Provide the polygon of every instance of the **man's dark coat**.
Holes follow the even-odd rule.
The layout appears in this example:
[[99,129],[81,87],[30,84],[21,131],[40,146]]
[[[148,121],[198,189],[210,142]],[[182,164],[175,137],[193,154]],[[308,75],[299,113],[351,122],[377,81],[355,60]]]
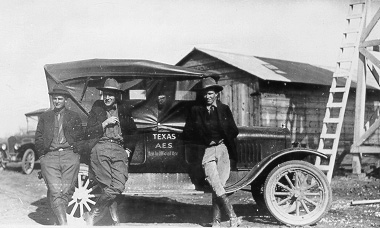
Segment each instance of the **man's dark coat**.
[[[97,100],[93,105],[89,115],[86,131],[90,151],[92,149],[104,134],[102,124],[107,118],[106,106],[103,100]],[[130,107],[125,104],[118,104],[118,116],[120,123],[121,131],[124,143],[124,149],[128,149],[134,152],[135,147],[136,143],[136,138],[133,136],[136,134],[137,128],[135,123],[132,117]]]
[[[50,151],[50,146],[53,140],[55,123],[54,125],[55,117],[55,112],[52,110],[48,110],[40,115],[35,135],[35,145],[38,156],[41,156],[45,154]],[[81,120],[79,116],[76,112],[66,109],[63,118],[62,123],[64,135],[66,139],[70,146],[73,146],[74,153],[82,153],[82,150],[84,150],[84,134]]]
[[[183,133],[182,134],[182,138],[188,141],[192,141],[197,144],[201,144],[207,146],[211,143],[211,136],[206,126],[206,120],[208,113],[208,111],[205,105],[196,105],[191,108],[190,113],[187,118]],[[219,123],[222,129],[224,142],[228,149],[230,159],[237,161],[237,155],[235,139],[239,133],[229,106],[226,105],[218,101],[217,104],[217,110]]]

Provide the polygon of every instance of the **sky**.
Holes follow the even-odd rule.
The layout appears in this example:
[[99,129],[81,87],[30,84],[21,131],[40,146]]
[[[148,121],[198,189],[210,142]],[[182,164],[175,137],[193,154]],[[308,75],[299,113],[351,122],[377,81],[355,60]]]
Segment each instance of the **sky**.
[[322,66],[335,66],[339,46],[342,40],[342,33],[346,25],[345,17],[348,11],[348,0],[207,0],[90,0],[0,0],[0,7],[0,83],[0,97],[1,101],[0,120],[0,138],[8,137],[26,128],[25,113],[50,106],[46,81],[43,66],[47,64],[97,58],[122,59],[146,59],[174,65],[195,47],[227,51],[249,55],[302,62]]

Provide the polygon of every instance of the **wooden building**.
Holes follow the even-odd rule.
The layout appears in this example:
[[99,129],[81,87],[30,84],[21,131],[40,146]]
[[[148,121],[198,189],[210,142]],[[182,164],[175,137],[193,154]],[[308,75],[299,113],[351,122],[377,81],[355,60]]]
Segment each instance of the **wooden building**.
[[[290,130],[293,142],[297,142],[302,146],[317,149],[328,96],[334,71],[304,63],[244,55],[206,49],[195,48],[176,65],[203,70],[212,70],[220,74],[219,84],[224,87],[220,99],[231,107],[236,123],[240,126],[266,126],[285,127]],[[349,152],[353,140],[355,100],[355,80],[352,84],[339,145],[338,153]],[[369,82],[367,87],[366,114],[366,122],[373,122],[379,117],[380,95],[379,87],[376,82]],[[378,131],[366,142],[370,144],[380,144],[380,135]]]

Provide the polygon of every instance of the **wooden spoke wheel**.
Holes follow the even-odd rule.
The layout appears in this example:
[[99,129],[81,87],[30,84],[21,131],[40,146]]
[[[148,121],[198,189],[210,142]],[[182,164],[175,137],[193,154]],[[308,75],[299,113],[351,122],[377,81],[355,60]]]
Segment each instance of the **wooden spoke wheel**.
[[331,188],[325,175],[320,170],[310,163],[295,160],[293,161],[284,162],[271,171],[266,180],[264,188],[264,196],[267,207],[271,214],[282,223],[294,226],[302,226],[314,224],[317,222],[327,213],[331,206],[332,194]]
[[81,163],[81,167],[78,175],[78,179],[72,199],[68,205],[67,212],[68,216],[78,218],[82,218],[83,213],[90,211],[93,205],[95,205],[96,201],[100,194],[100,188],[96,182],[89,177],[88,170],[88,166]]
[[26,174],[31,174],[34,168],[35,160],[35,153],[32,148],[31,150],[30,148],[25,151],[23,156],[21,165],[22,171]]

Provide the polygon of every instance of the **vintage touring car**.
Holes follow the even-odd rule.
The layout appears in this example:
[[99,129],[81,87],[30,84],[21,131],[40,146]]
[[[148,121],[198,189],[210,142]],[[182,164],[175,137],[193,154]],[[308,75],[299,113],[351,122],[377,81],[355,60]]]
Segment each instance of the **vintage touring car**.
[[21,167],[22,171],[26,174],[31,174],[34,168],[35,162],[39,159],[35,151],[34,139],[35,131],[37,124],[38,118],[40,114],[48,109],[39,109],[31,112],[25,113],[27,124],[27,129],[25,134],[18,135],[9,137],[6,143],[1,144],[0,153],[0,169],[5,169],[7,166],[12,167]]
[[[113,77],[121,84],[124,91],[123,100],[131,105],[133,117],[138,127],[137,146],[131,161],[129,179],[123,194],[135,195],[142,194],[202,194],[209,191],[200,164],[202,153],[197,146],[183,142],[180,137],[189,108],[199,99],[194,89],[198,86],[200,79],[211,76],[219,77],[212,72],[206,72],[144,60],[132,60],[92,59],[87,60],[45,65],[45,71],[49,92],[55,84],[61,83],[68,87],[73,99],[66,105],[79,113],[85,126],[89,111],[96,100],[101,99],[102,94],[96,88],[101,86],[105,78]],[[292,148],[288,130],[283,128],[253,127],[239,127],[240,132],[237,138],[238,161],[232,163],[231,175],[226,187],[227,193],[233,193],[239,190],[249,190],[257,204],[267,209],[276,219],[285,224],[300,226],[317,223],[330,208],[332,198],[330,185],[323,173],[313,165],[306,161],[307,157],[318,156],[325,160],[325,155],[317,151],[304,148]],[[83,162],[73,198],[69,205],[68,212],[71,216],[79,217],[95,203],[96,191],[96,183],[88,172],[88,154],[81,156]]]

